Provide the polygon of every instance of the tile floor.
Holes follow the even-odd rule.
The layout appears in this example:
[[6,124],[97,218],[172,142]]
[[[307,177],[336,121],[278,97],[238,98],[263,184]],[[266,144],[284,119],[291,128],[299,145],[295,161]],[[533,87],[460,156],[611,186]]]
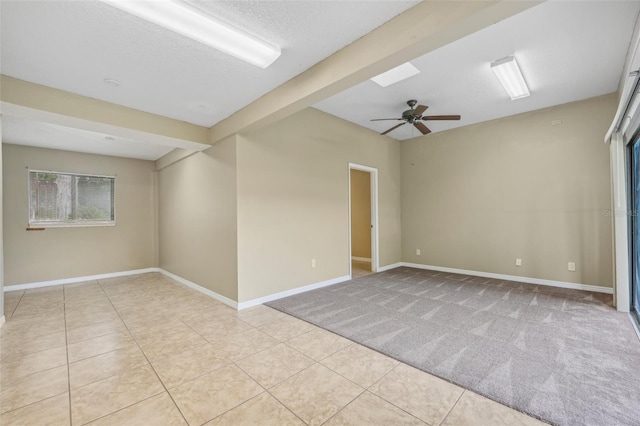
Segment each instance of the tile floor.
[[360,261],[352,260],[352,278],[354,279],[372,274],[371,267],[371,262]]
[[264,306],[259,306],[239,312],[157,273],[6,293],[5,311],[8,321],[0,330],[0,425],[251,425],[391,425],[408,424],[425,425],[527,425],[542,424],[536,420],[326,331]]

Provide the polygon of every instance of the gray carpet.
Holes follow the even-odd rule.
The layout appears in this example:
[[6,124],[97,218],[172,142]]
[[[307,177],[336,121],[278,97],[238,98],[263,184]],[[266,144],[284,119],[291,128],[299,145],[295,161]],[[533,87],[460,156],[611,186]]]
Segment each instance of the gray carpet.
[[432,374],[550,423],[561,425],[640,425],[640,343],[627,315],[612,309],[612,295],[609,295],[402,267],[271,302],[267,305],[331,331]]

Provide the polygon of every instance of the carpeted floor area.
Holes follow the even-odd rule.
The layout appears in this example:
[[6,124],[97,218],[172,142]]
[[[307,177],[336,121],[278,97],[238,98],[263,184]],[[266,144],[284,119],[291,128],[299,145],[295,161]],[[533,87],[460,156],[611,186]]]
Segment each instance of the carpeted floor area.
[[611,295],[402,267],[271,302],[267,305],[348,338],[418,368],[550,423],[561,425],[640,425],[640,343],[627,314],[618,312],[613,308]]

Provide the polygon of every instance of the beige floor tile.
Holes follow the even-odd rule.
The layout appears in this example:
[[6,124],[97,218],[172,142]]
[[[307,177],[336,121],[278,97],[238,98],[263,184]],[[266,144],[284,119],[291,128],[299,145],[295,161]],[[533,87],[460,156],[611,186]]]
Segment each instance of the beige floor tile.
[[251,398],[263,392],[262,388],[236,366],[229,365],[206,375],[185,383],[169,391],[182,413],[191,425],[199,425],[218,416],[223,413],[241,404]]
[[141,348],[147,357],[151,360],[155,360],[176,354],[192,348],[206,344],[207,342],[204,338],[186,326],[186,329],[178,328],[165,332],[139,338],[135,337]]
[[69,393],[64,393],[57,396],[52,397],[0,415],[0,424],[4,426],[26,426],[30,425],[47,426],[70,426]]
[[66,320],[67,330],[71,330],[76,328],[107,321],[120,321],[120,318],[116,312],[112,311],[113,312],[105,312],[89,314],[73,315],[67,315]]
[[9,362],[3,362],[0,366],[0,377],[3,382],[12,381],[18,378],[56,367],[62,366],[67,364],[67,350],[64,345],[54,348],[21,356]]
[[184,321],[197,332],[203,335],[207,335],[211,336],[216,335],[233,335],[253,329],[253,326],[237,318],[227,316],[219,313],[216,318],[202,319],[189,319]]
[[68,345],[68,354],[70,363],[123,348],[136,345],[129,332],[120,332],[85,340],[74,343]]
[[71,411],[73,424],[83,424],[96,419],[163,392],[164,388],[150,366],[146,365],[131,370],[127,370],[115,376],[75,389],[71,390]]
[[328,331],[316,327],[314,330],[291,339],[286,342],[287,345],[299,351],[317,361],[324,359],[332,354],[353,344],[351,341]]
[[456,402],[462,393],[463,389],[429,374],[403,364],[400,364],[379,381],[369,388],[370,391],[411,414],[430,424],[439,424]]
[[335,353],[329,357],[321,361],[322,364],[358,384],[366,388],[370,386],[400,363],[393,359],[358,344],[354,344],[346,348]]
[[0,414],[12,410],[64,393],[68,391],[68,379],[67,366],[65,365],[37,373],[10,381],[2,379],[2,388],[0,392]]
[[68,306],[65,311],[67,315],[72,316],[93,315],[110,314],[116,312],[115,310],[109,301],[105,299],[101,301],[88,304],[81,304],[73,306]]
[[20,358],[26,355],[58,347],[65,346],[65,332],[61,331],[40,336],[34,338],[20,339],[11,338],[12,341],[10,342],[3,338],[0,342],[2,349],[0,352],[0,360],[2,363],[15,361]]
[[213,322],[223,318],[237,318],[237,311],[227,306],[220,303],[217,303],[205,309],[201,309],[197,310],[191,309],[179,312],[175,315],[185,322],[192,326],[196,323],[201,321],[208,322]]
[[155,314],[133,318],[123,318],[124,322],[128,328],[135,337],[151,337],[152,334],[166,332],[169,330],[182,328],[189,331],[189,327],[177,318],[168,318],[162,314]]
[[5,298],[4,303],[4,314],[6,319],[10,319],[14,311],[17,306],[19,301],[17,300],[6,300]]
[[12,286],[6,286],[4,289],[5,293],[4,294],[4,299],[7,300],[19,299],[24,296],[25,290],[17,290],[11,291]]
[[83,359],[69,364],[69,372],[71,389],[75,389],[110,377],[118,374],[123,371],[149,364],[143,354],[136,345],[128,345],[126,347],[95,356]]
[[87,313],[79,308],[85,307],[89,307],[100,306],[113,308],[109,300],[106,295],[102,294],[98,294],[96,295],[89,295],[65,296],[65,306],[66,314],[70,315],[74,313],[79,314]]
[[262,305],[253,307],[237,312],[237,317],[250,324],[255,327],[259,327],[271,322],[287,317],[287,315],[274,309]]
[[445,420],[442,424],[446,426],[482,426],[486,425],[501,426],[521,425],[526,426],[541,426],[546,424],[531,417],[479,395],[469,391],[465,391],[461,398],[453,408]]
[[180,353],[153,362],[153,366],[160,378],[167,388],[171,388],[227,365],[231,362],[218,350],[208,343]]
[[61,294],[63,291],[63,286],[61,285],[55,285],[53,286],[48,286],[30,289],[26,289],[25,295],[29,295],[50,294]]
[[126,328],[121,320],[115,320],[111,321],[106,321],[75,328],[67,331],[67,343],[74,343],[80,341],[115,333],[126,332]]
[[21,301],[15,309],[12,315],[12,319],[15,318],[23,318],[32,316],[47,315],[55,316],[56,315],[64,315],[64,305],[62,301],[58,304],[45,306],[41,306],[37,304],[28,304]]
[[290,411],[266,392],[258,396],[229,411],[206,424],[208,426],[234,426],[238,425],[249,426],[304,426],[304,423],[299,419]]
[[285,341],[310,331],[317,327],[306,322],[293,317],[287,316],[287,317],[274,321],[260,327],[259,328],[261,331],[280,341]]
[[168,394],[165,392],[120,410],[90,423],[91,426],[144,426],[151,425],[174,426],[188,425]]
[[374,395],[369,392],[365,392],[358,397],[324,424],[328,426],[349,425],[423,425],[427,424],[391,404]]
[[335,414],[359,395],[363,389],[318,363],[270,389],[270,393],[306,423],[312,425],[321,424]]
[[222,335],[218,334],[212,335],[205,335],[206,340],[212,344],[217,349],[221,350],[227,358],[236,361],[261,351],[277,345],[278,341],[256,329],[252,329],[235,335]]
[[45,316],[39,321],[26,321],[18,319],[9,319],[0,329],[0,342],[5,342],[10,343],[22,341],[32,340],[40,336],[58,332],[65,332],[64,316],[57,319],[53,319]]
[[261,385],[267,388],[271,387],[294,375],[315,362],[311,359],[284,344],[281,344],[257,353],[241,360],[236,364]]

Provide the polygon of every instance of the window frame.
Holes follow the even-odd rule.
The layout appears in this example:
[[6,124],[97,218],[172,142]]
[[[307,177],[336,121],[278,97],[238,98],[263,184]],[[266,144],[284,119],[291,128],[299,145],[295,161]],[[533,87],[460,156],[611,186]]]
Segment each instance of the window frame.
[[[27,214],[28,218],[27,222],[29,227],[48,228],[67,228],[90,227],[115,227],[117,218],[116,209],[116,199],[117,175],[106,175],[83,173],[54,171],[50,170],[34,169],[27,168]],[[31,194],[32,187],[31,182],[31,173],[43,173],[61,175],[78,176],[94,178],[107,178],[113,180],[112,200],[113,216],[113,220],[94,220],[67,222],[32,221],[31,218],[32,201]]]

